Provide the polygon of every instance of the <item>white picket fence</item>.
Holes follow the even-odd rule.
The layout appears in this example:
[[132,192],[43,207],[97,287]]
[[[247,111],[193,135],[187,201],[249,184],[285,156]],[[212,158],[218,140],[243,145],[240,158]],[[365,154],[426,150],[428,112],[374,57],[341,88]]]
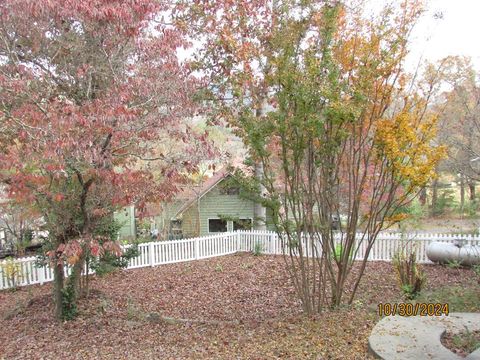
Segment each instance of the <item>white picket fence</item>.
[[[146,267],[152,267],[164,264],[197,260],[226,255],[238,252],[247,252],[254,251],[257,247],[263,254],[282,255],[282,242],[277,233],[268,231],[235,231],[191,239],[143,243],[138,246],[140,254],[129,262],[127,269]],[[480,245],[480,237],[460,234],[410,233],[406,234],[394,233],[381,233],[377,238],[369,254],[368,261],[391,261],[396,250],[404,246],[415,247],[418,263],[429,263],[426,253],[426,246],[433,241],[449,242],[451,243],[461,241],[466,244]],[[0,261],[0,289],[6,289],[13,286],[11,277],[14,273],[16,287],[34,284],[42,284],[53,280],[53,270],[49,267],[35,267],[35,257],[27,257],[8,261]],[[366,250],[366,241],[360,242],[363,234],[357,234],[358,244],[358,249],[355,260],[363,260]],[[310,251],[307,246],[303,246],[306,252]],[[335,241],[340,242],[339,235]],[[66,268],[66,276],[70,270]]]

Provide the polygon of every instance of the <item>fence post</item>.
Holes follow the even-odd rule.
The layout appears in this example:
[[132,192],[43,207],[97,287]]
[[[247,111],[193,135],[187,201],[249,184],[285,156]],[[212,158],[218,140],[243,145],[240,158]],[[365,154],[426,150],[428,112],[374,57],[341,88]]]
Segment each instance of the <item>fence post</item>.
[[195,260],[198,260],[199,258],[199,244],[200,238],[195,238],[194,241],[194,248]]
[[41,286],[42,285],[43,285],[45,281],[45,266],[41,266],[43,267],[37,267],[36,269],[38,280]]
[[273,254],[276,255],[280,254],[281,252],[278,251],[279,245],[278,246],[279,242],[278,233],[275,231],[273,234]]
[[240,230],[236,230],[238,231],[235,231],[236,239],[236,252],[240,252],[241,248],[241,241],[240,243],[241,235]]
[[149,245],[149,254],[150,260],[149,262],[151,267],[154,267],[155,263],[154,262],[155,259],[154,254],[154,247],[155,243],[154,242],[150,242]]

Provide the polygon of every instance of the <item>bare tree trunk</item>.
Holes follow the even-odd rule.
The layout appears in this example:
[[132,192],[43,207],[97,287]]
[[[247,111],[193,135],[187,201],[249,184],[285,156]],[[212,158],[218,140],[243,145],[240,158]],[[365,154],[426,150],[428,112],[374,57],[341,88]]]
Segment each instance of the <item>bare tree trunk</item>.
[[[256,201],[254,205],[254,212],[255,230],[266,230],[266,208],[260,202]],[[264,171],[262,163],[255,163],[255,176],[258,180],[260,184],[260,193],[262,197],[265,191],[265,187],[262,185],[263,173]]]
[[196,211],[195,226],[195,230],[196,236],[200,236],[201,232],[201,227],[200,223],[201,219],[200,208],[200,198],[197,198],[196,205]]
[[438,179],[435,178],[432,182],[432,194],[431,213],[434,214],[435,214],[435,210],[437,206],[438,202]]
[[64,287],[64,267],[61,262],[54,267],[54,292],[55,312],[55,316],[58,320],[62,320],[63,310],[62,302],[63,300],[63,295],[62,291]]
[[463,175],[461,175],[460,180],[460,211],[462,215],[464,211],[465,199],[465,180]]
[[85,296],[88,297],[89,297],[89,270],[90,262],[88,256],[85,262],[86,266],[85,267],[86,271],[85,278],[85,287],[86,291]]
[[88,289],[82,289],[82,274],[86,261],[86,256],[84,253],[80,258],[74,265],[72,271],[71,277],[70,277],[69,281],[73,281],[73,286],[75,293],[75,300],[81,297],[83,291]]
[[475,193],[475,183],[474,181],[470,181],[468,184],[470,197],[470,201],[474,201],[475,199],[476,194]]
[[424,206],[427,204],[427,188],[425,187],[423,187],[420,192],[419,199],[421,205]]
[[[266,230],[266,208],[260,202],[256,201],[254,205],[254,228],[257,230]],[[263,183],[264,174],[264,170],[263,165],[261,161],[257,161],[255,164],[255,176],[258,181],[260,185],[260,196],[264,197],[265,191],[265,187]],[[266,103],[262,101],[261,108],[256,110],[256,117],[260,118],[265,114],[266,110]]]

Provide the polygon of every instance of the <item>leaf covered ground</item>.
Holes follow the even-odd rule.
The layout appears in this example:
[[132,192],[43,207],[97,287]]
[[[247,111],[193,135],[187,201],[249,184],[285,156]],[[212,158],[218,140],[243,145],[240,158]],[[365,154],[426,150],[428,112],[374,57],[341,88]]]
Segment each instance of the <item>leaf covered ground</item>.
[[466,330],[460,333],[451,333],[447,332],[442,338],[442,344],[453,352],[459,356],[463,357],[467,357],[471,353],[480,347],[480,331],[470,331]]
[[[315,318],[307,318],[301,314],[301,309],[289,280],[281,257],[236,254],[207,260],[116,272],[103,278],[93,278],[91,295],[79,304],[80,315],[76,320],[59,324],[52,319],[51,285],[24,287],[15,292],[0,291],[0,359],[160,359],[367,359],[367,340],[372,328],[378,320],[377,307],[380,302],[402,302],[391,263],[369,262],[354,306],[327,312]],[[480,294],[471,269],[451,269],[439,266],[424,266],[428,279],[426,294],[441,300],[443,287],[468,291],[475,300]],[[183,320],[176,322],[162,321],[159,316]],[[474,299],[470,311],[480,311]]]

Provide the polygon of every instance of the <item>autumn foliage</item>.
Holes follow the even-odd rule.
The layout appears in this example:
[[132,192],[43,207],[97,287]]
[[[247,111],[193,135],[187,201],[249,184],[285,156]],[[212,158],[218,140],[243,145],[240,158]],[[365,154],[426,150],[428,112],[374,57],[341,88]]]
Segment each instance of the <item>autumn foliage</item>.
[[[263,166],[264,174],[257,185],[265,188],[264,203],[271,208],[285,247],[286,263],[305,312],[312,313],[319,312],[327,305],[333,307],[340,305],[344,296],[347,279],[355,284],[346,301],[352,302],[366,264],[365,260],[357,274],[351,274],[351,260],[361,247],[366,249],[365,259],[374,243],[379,231],[405,217],[401,210],[432,177],[436,164],[444,155],[444,149],[434,143],[437,116],[431,112],[428,104],[432,87],[422,86],[406,73],[403,66],[408,50],[410,32],[421,13],[423,4],[419,1],[408,1],[386,6],[376,16],[368,17],[361,4],[354,1],[342,2],[318,1],[237,1],[225,3],[214,1],[200,1],[191,6],[180,0],[178,22],[203,46],[197,56],[197,66],[210,76],[210,97],[216,100],[220,116],[233,126],[249,148],[252,161]],[[334,218],[342,220],[338,241],[331,225]],[[365,232],[362,238],[355,237],[359,229]]]
[[[177,49],[187,44],[175,28],[163,22],[162,12],[167,9],[167,3],[142,0],[109,1],[29,0],[7,0],[0,3],[0,134],[2,145],[0,152],[0,179],[11,202],[34,207],[43,215],[49,235],[50,249],[47,253],[55,267],[57,304],[61,304],[61,290],[66,286],[63,277],[63,265],[72,264],[77,282],[88,255],[99,255],[105,251],[119,253],[120,249],[113,239],[99,230],[112,217],[113,211],[125,205],[135,203],[140,210],[146,201],[160,201],[171,196],[186,173],[194,169],[199,159],[209,154],[205,136],[192,133],[187,119],[199,111],[192,98],[199,84],[190,74],[191,70],[177,59]],[[165,152],[161,145],[176,143],[177,154]],[[61,309],[57,308],[57,316],[61,317]]]
[[[79,281],[86,259],[107,252],[118,254],[120,250],[109,232],[103,230],[115,209],[134,202],[140,210],[147,200],[163,201],[174,193],[187,172],[194,170],[198,161],[212,154],[204,134],[194,134],[187,119],[200,111],[191,96],[196,95],[211,109],[210,114],[232,126],[248,147],[252,161],[265,172],[257,178],[260,198],[271,210],[285,246],[285,258],[293,284],[307,313],[321,312],[326,305],[333,307],[341,305],[348,280],[354,282],[347,301],[352,303],[370,251],[380,230],[404,217],[400,210],[430,178],[445,150],[434,143],[436,116],[428,107],[432,86],[422,87],[403,70],[410,33],[423,8],[421,1],[409,0],[386,7],[376,16],[368,18],[358,2],[272,0],[176,1],[172,10],[170,2],[139,0],[98,1],[48,0],[6,0],[0,4],[0,87],[2,91],[0,106],[0,178],[11,201],[35,208],[43,216],[49,232],[50,248],[47,254],[55,270],[57,317],[62,317],[61,303],[65,294],[74,299],[80,294]],[[178,50],[194,44],[197,50],[189,64],[178,61]],[[358,273],[352,274],[352,260],[363,244],[367,251]],[[339,244],[331,227],[333,218],[342,219]],[[64,280],[64,265],[74,267],[69,281]],[[365,235],[357,240],[357,230],[363,230]]]

